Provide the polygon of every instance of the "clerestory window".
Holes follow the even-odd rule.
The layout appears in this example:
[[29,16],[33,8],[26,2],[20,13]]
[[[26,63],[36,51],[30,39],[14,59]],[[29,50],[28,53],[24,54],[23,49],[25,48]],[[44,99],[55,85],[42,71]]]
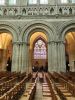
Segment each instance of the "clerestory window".
[[29,4],[37,4],[37,0],[29,0]]
[[61,3],[75,3],[75,0],[61,0]]
[[9,5],[16,5],[16,0],[9,0]]
[[72,3],[75,3],[75,0],[72,0]]
[[48,4],[48,0],[29,0],[29,3],[27,4]]
[[48,4],[48,0],[40,0],[40,4]]
[[68,0],[61,0],[61,3],[68,3]]
[[5,0],[0,0],[0,5],[5,5]]

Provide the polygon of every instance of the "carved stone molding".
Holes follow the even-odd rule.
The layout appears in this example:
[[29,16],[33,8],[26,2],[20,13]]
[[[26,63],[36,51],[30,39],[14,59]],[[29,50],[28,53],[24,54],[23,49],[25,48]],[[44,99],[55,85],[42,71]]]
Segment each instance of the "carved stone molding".
[[12,45],[16,44],[17,45],[21,45],[26,44],[24,45],[30,46],[30,44],[22,41],[17,41],[12,43],[14,44]]
[[56,44],[54,43],[59,44],[65,44],[65,42],[63,41],[51,41],[46,43],[51,44]]

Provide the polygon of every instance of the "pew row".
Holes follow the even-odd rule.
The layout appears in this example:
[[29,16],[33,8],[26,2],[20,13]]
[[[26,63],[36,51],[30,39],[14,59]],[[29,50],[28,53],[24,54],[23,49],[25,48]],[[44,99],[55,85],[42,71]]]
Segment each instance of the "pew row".
[[75,100],[75,86],[72,84],[61,78],[59,78],[59,83],[55,83],[55,87],[57,92],[59,95],[61,99],[62,100]]
[[21,100],[33,100],[36,92],[36,82],[37,78],[36,77],[35,82],[29,84],[28,88],[27,88],[22,97]]
[[20,82],[16,83],[16,85],[14,86],[9,90],[5,93],[3,93],[5,94],[1,96],[0,99],[1,100],[18,100],[18,99],[24,91],[25,89],[25,85],[27,80],[28,81],[31,75],[32,74],[28,74],[26,78],[25,76]]

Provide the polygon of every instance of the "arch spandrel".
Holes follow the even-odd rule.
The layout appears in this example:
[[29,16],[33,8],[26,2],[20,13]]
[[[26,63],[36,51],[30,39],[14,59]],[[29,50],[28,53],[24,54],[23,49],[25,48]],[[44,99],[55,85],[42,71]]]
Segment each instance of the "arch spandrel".
[[0,33],[5,31],[6,32],[12,35],[13,39],[13,43],[14,41],[18,41],[18,35],[19,31],[17,29],[17,27],[16,27],[12,24],[8,22],[0,22]]
[[30,36],[34,33],[39,31],[45,33],[47,35],[48,41],[49,42],[55,40],[56,36],[55,37],[56,33],[56,27],[54,25],[47,23],[49,22],[42,21],[38,20],[40,21],[35,21],[31,22],[26,25],[23,26],[22,31],[20,37],[20,41],[22,38],[22,41],[25,41],[27,43],[29,40]]
[[65,22],[61,25],[60,26],[59,35],[59,39],[63,41],[65,41],[65,36],[67,33],[68,32],[72,30],[73,29],[75,29],[75,21],[68,21],[70,22]]

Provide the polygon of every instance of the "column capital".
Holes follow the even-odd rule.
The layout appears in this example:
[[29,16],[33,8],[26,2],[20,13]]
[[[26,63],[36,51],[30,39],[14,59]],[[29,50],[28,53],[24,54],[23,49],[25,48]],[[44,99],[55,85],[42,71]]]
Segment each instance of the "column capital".
[[21,41],[16,41],[12,43],[18,45],[23,45],[24,44],[28,46],[30,46],[30,43],[28,43]]
[[65,44],[65,41],[60,40],[58,41],[56,42],[60,44]]
[[14,42],[13,43],[13,44],[20,45],[22,45],[24,43],[20,41],[16,41]]
[[22,44],[26,44],[27,46],[27,43],[23,41],[14,41],[13,44],[22,45]]
[[56,42],[54,41],[51,41],[47,42],[47,44],[52,44]]
[[56,44],[54,43],[59,44],[65,44],[65,42],[60,40],[56,41],[50,41],[46,43],[51,44]]

